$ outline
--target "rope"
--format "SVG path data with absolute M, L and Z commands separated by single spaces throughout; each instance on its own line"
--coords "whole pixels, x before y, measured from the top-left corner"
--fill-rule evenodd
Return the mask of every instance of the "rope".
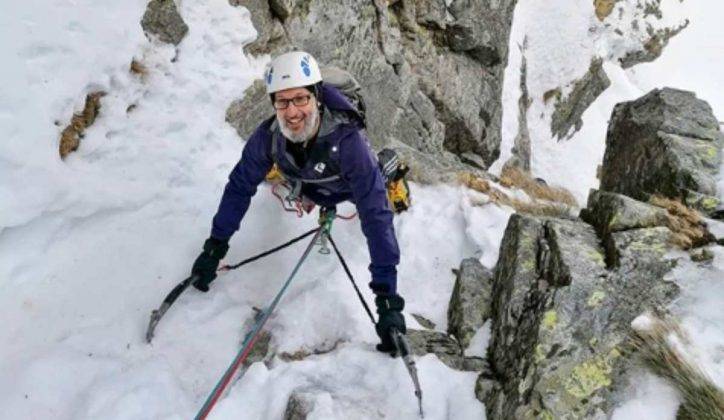
M 225 265 L 219 268 L 217 271 L 229 271 L 240 267 L 246 264 L 254 261 L 276 252 L 293 244 L 320 230 L 321 229 L 317 227 L 283 244 L 262 253 L 252 257 L 246 259 L 236 264 L 232 265 Z
M 267 309 L 262 312 L 262 317 L 260 317 L 247 335 L 241 348 L 237 355 L 222 377 L 214 388 L 195 418 L 195 420 L 204 420 L 213 408 L 225 389 L 231 381 L 238 367 L 245 361 L 254 345 L 259 337 L 259 333 L 275 308 L 300 267 L 307 257 L 317 240 L 323 229 L 317 228 L 312 231 L 317 233 L 307 247 L 283 286 Z
M 346 273 L 352 284 L 358 296 L 372 323 L 376 325 L 374 317 L 369 307 L 361 293 L 352 275 L 346 262 L 342 256 L 330 234 L 327 235 L 327 236 Z

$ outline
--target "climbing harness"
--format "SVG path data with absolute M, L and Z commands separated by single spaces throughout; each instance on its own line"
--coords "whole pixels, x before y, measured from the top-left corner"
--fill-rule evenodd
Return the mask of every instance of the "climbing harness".
M 271 184 L 271 192 L 279 201 L 285 211 L 294 213 L 300 218 L 305 214 L 311 213 L 316 206 L 316 204 L 301 194 L 301 182 L 288 181 L 275 163 L 272 168 L 265 178 L 267 182 Z M 357 216 L 356 212 L 350 215 L 341 215 L 337 214 L 336 217 L 345 220 L 350 220 Z M 286 189 L 286 194 L 281 190 Z
M 265 180 L 272 185 L 271 192 L 279 201 L 285 211 L 294 213 L 301 218 L 305 213 L 310 214 L 316 205 L 301 193 L 302 183 L 307 182 L 320 184 L 339 179 L 339 175 L 318 180 L 309 180 L 296 178 L 284 174 L 275 162 L 271 169 L 266 175 Z M 400 161 L 397 154 L 394 150 L 386 148 L 380 151 L 377 156 L 379 168 L 384 179 L 388 200 L 394 213 L 400 213 L 409 209 L 411 201 L 409 184 L 405 178 L 410 168 L 404 163 Z M 356 213 L 349 215 L 337 215 L 338 219 L 349 220 L 355 217 Z M 280 190 L 286 189 L 286 195 Z

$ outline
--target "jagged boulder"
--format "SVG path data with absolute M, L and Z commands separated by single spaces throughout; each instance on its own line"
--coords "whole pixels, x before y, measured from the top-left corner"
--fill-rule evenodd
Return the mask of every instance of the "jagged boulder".
M 492 273 L 487 269 L 475 258 L 467 258 L 461 262 L 460 268 L 456 271 L 456 279 L 448 308 L 448 334 L 456 337 L 463 349 L 467 348 L 472 338 L 490 316 L 490 304 L 492 285 Z
M 658 194 L 671 198 L 682 200 L 689 205 L 708 214 L 715 212 L 718 205 L 715 177 L 721 164 L 724 136 L 719 130 L 719 124 L 706 101 L 698 100 L 693 93 L 669 88 L 654 90 L 637 100 L 618 104 L 614 109 L 608 131 L 601 175 L 601 189 L 620 193 L 646 202 L 651 194 Z
M 420 330 L 408 329 L 406 334 L 412 353 L 418 356 L 423 356 L 430 353 L 435 354 L 441 361 L 452 369 L 468 371 L 482 371 L 485 367 L 485 363 L 484 359 L 477 357 L 468 357 L 463 355 L 463 349 L 455 338 L 442 332 L 429 330 Z
M 174 0 L 151 0 L 148 4 L 142 19 L 141 25 L 145 33 L 157 36 L 163 42 L 178 45 L 186 34 L 189 29 L 179 13 Z
M 619 264 L 618 270 L 608 270 L 604 262 L 604 252 L 592 226 L 580 221 L 530 217 L 517 215 L 511 216 L 502 242 L 494 276 L 492 337 L 488 351 L 489 372 L 479 379 L 476 395 L 485 402 L 489 418 L 510 418 L 523 419 L 544 418 L 571 419 L 575 418 L 604 419 L 612 407 L 612 395 L 631 362 L 626 343 L 630 322 L 645 309 L 657 308 L 670 300 L 677 291 L 676 286 L 662 279 L 672 264 L 662 260 L 659 252 L 639 252 L 654 242 L 645 240 L 653 230 L 666 228 L 639 229 L 624 232 L 637 239 L 616 242 Z
M 257 41 L 246 46 L 246 51 L 255 54 L 275 54 L 296 48 L 311 52 L 323 65 L 334 65 L 349 71 L 360 81 L 367 106 L 368 132 L 374 147 L 390 146 L 410 149 L 431 157 L 433 167 L 442 172 L 460 162 L 459 156 L 466 155 L 466 161 L 484 169 L 498 157 L 501 134 L 502 108 L 501 100 L 503 73 L 507 61 L 509 36 L 515 0 L 485 0 L 474 2 L 463 0 L 410 0 L 361 2 L 350 0 L 336 2 L 263 0 L 233 0 L 233 4 L 243 5 L 250 10 L 253 23 L 259 34 Z M 254 90 L 234 106 L 250 112 L 227 112 L 227 119 L 245 139 L 258 121 L 257 116 L 271 112 L 268 101 L 258 101 Z
M 666 226 L 668 220 L 667 213 L 665 209 L 641 202 L 620 194 L 592 189 L 589 194 L 586 208 L 581 210 L 580 215 L 581 219 L 594 226 L 600 236 L 606 238 L 610 233 L 639 228 L 644 228 L 660 226 Z
M 620 232 L 616 232 L 610 235 L 605 244 L 607 251 L 607 260 L 612 267 L 621 267 L 622 271 L 635 271 L 637 266 L 637 261 L 640 259 L 645 261 L 661 259 L 664 255 L 670 246 L 671 232 L 667 227 L 655 227 L 653 228 L 636 229 Z M 625 267 L 627 263 L 632 267 Z

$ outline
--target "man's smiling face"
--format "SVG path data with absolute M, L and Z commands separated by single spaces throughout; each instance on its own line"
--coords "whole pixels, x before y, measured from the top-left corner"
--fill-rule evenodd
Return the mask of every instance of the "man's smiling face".
M 275 93 L 274 106 L 276 110 L 276 116 L 283 134 L 291 141 L 295 143 L 300 143 L 308 140 L 316 135 L 319 127 L 319 117 L 318 102 L 312 93 L 305 88 L 293 88 L 280 91 Z

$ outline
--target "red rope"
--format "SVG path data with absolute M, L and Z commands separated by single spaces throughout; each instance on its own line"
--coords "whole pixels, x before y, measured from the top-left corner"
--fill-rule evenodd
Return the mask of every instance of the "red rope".
M 209 402 L 196 417 L 195 420 L 201 420 L 206 419 L 208 415 L 213 408 L 225 389 L 228 385 L 239 367 L 246 359 L 250 353 L 254 345 L 260 336 L 261 327 L 252 338 L 243 352 L 230 369 L 228 369 L 220 385 L 215 392 Z

